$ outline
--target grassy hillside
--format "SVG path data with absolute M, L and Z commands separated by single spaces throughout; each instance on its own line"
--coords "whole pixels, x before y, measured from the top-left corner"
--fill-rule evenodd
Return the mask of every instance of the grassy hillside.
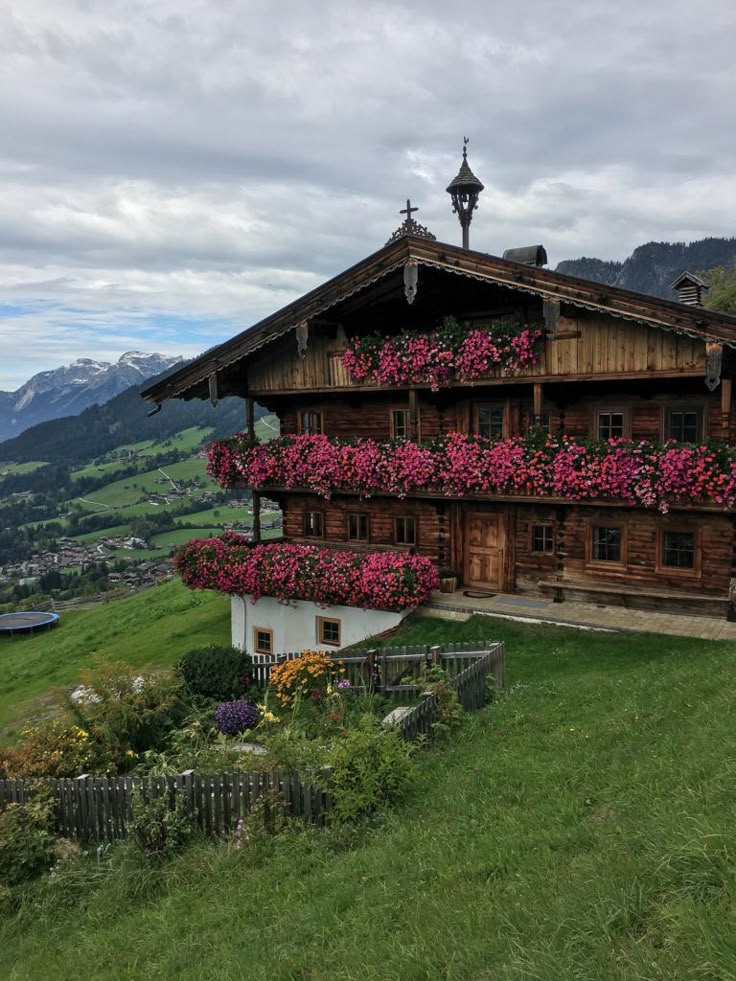
M 736 672 L 735 645 L 646 635 L 595 634 L 478 619 L 462 624 L 417 619 L 402 630 L 398 642 L 495 636 L 506 641 L 510 691 L 471 719 L 445 747 L 421 753 L 416 786 L 408 803 L 372 829 L 297 832 L 248 850 L 201 842 L 161 871 L 129 859 L 88 866 L 41 889 L 22 913 L 0 926 L 4 976 L 14 981 L 79 979 L 339 979 L 345 981 L 456 979 L 563 981 L 734 979 L 736 975 L 735 739 L 731 714 Z
M 147 440 L 121 446 L 111 454 L 115 459 L 100 459 L 72 472 L 72 476 L 76 479 L 104 474 L 112 474 L 130 463 L 132 458 L 140 461 L 144 470 L 146 458 L 175 449 L 182 453 L 191 453 L 205 442 L 213 430 L 205 427 L 190 427 L 164 441 Z
M 166 667 L 174 663 L 183 652 L 201 643 L 230 643 L 229 600 L 213 593 L 189 591 L 177 580 L 127 598 L 81 611 L 62 614 L 61 625 L 53 631 L 26 638 L 0 638 L 0 742 L 10 742 L 28 720 L 48 711 L 48 695 L 53 687 L 76 683 L 81 669 L 92 664 L 95 659 L 124 662 L 138 666 Z
M 0 462 L 0 481 L 4 477 L 13 474 L 21 474 L 30 473 L 46 464 L 43 462 L 35 461 L 33 462 L 20 463 L 6 462 Z

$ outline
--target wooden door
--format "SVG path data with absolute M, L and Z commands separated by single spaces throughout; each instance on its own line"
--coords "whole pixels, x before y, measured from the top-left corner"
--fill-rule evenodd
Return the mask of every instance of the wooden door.
M 464 562 L 464 580 L 466 585 L 495 589 L 503 589 L 504 579 L 505 515 L 501 513 L 485 512 L 471 512 L 466 515 L 465 523 Z

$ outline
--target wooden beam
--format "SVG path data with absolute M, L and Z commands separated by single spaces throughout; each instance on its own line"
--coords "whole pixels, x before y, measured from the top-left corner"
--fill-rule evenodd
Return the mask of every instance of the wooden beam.
M 730 429 L 732 405 L 732 379 L 728 378 L 721 378 L 721 414 L 722 434 L 723 438 L 728 438 L 730 433 Z
M 246 423 L 248 436 L 250 440 L 255 440 L 254 406 L 254 399 L 251 397 L 246 397 Z
M 256 542 L 260 542 L 261 538 L 261 521 L 260 516 L 261 494 L 257 491 L 252 491 L 252 506 L 253 513 L 252 536 L 252 541 Z
M 543 387 L 542 383 L 535 383 L 533 387 L 533 407 L 534 423 L 535 427 L 541 426 L 542 419 L 543 399 Z
M 415 388 L 409 388 L 409 439 L 414 440 L 418 439 L 419 425 L 419 419 L 417 393 Z

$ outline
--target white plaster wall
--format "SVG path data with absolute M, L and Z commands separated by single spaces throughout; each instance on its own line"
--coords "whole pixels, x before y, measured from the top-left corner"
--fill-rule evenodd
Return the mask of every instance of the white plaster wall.
M 363 609 L 336 605 L 325 608 L 307 601 L 294 601 L 288 606 L 271 597 L 262 597 L 256 604 L 251 604 L 249 595 L 231 597 L 231 615 L 232 645 L 253 654 L 253 635 L 254 627 L 273 630 L 273 653 L 297 652 L 305 649 L 333 651 L 339 648 L 317 644 L 317 616 L 341 619 L 341 647 L 345 647 L 397 626 L 401 623 L 408 611 L 398 613 Z

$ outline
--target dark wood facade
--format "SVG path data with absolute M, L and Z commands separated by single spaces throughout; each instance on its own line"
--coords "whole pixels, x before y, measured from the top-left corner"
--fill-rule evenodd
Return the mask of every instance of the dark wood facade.
M 284 434 L 318 430 L 332 437 L 409 437 L 422 441 L 450 431 L 507 437 L 525 434 L 533 425 L 577 437 L 700 441 L 736 438 L 731 387 L 736 318 L 609 288 L 439 244 L 408 240 L 403 247 L 390 246 L 253 329 L 150 389 L 144 396 L 158 402 L 170 396 L 200 397 L 206 394 L 238 394 L 261 403 L 279 417 Z M 668 515 L 615 502 L 586 503 L 547 499 L 453 499 L 430 494 L 403 498 L 339 494 L 327 500 L 308 493 L 268 490 L 283 508 L 286 537 L 362 549 L 413 549 L 455 572 L 465 586 L 713 613 L 728 612 L 734 566 L 734 516 L 715 505 L 673 509 Z M 353 382 L 342 363 L 346 337 L 378 330 L 387 334 L 406 328 L 430 329 L 448 314 L 470 327 L 498 319 L 546 326 L 538 364 L 521 372 L 457 384 L 432 392 L 428 387 L 383 389 Z M 404 297 L 402 271 L 406 261 L 419 262 L 419 292 L 411 307 Z M 309 323 L 306 356 L 298 354 L 293 329 Z M 482 431 L 492 418 L 494 432 Z

